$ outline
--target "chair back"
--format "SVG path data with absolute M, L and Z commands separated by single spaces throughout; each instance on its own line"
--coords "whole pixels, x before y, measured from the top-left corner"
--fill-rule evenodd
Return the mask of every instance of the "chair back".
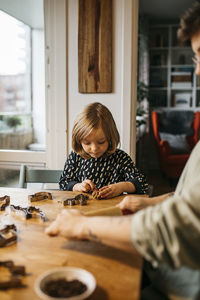
M 19 188 L 26 188 L 28 183 L 43 183 L 41 184 L 48 183 L 58 183 L 62 172 L 62 170 L 48 169 L 32 169 L 28 167 L 25 165 L 21 165 L 20 172 L 19 184 Z
M 154 111 L 152 113 L 152 124 L 153 132 L 156 142 L 158 153 L 158 157 L 161 169 L 164 175 L 170 178 L 177 179 L 179 178 L 194 146 L 195 146 L 199 139 L 200 121 L 200 112 L 195 112 L 190 110 L 186 111 L 177 110 L 169 111 L 160 112 Z
M 199 140 L 200 120 L 200 112 L 175 110 L 171 111 L 166 111 L 160 112 L 152 111 L 152 121 L 153 133 L 156 141 L 159 146 L 162 139 L 163 140 L 167 140 L 174 149 L 173 144 L 178 145 L 179 142 L 179 148 L 183 147 L 183 153 L 190 152 Z

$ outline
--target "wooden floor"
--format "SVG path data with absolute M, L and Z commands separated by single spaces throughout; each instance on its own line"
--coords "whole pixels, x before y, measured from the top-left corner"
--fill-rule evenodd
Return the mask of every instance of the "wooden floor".
M 153 185 L 153 196 L 155 196 L 170 192 L 174 191 L 176 187 L 177 182 L 171 181 L 168 178 L 164 177 L 160 171 L 161 170 L 152 170 L 150 171 L 149 172 L 148 179 L 148 183 L 152 185 Z

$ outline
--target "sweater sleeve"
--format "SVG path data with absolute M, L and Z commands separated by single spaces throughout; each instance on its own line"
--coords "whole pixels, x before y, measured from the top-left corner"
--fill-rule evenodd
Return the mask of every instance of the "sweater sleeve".
M 123 151 L 122 162 L 122 167 L 121 169 L 123 173 L 124 180 L 133 183 L 136 189 L 135 193 L 140 194 L 144 194 L 148 193 L 148 184 L 145 177 L 137 168 L 129 155 L 124 152 Z
M 60 190 L 72 191 L 73 190 L 73 186 L 79 182 L 77 178 L 77 174 L 76 173 L 77 169 L 76 164 L 76 154 L 72 151 L 68 157 L 65 163 L 63 172 L 60 178 L 59 183 Z
M 143 210 L 135 214 L 132 219 L 131 226 L 131 235 L 132 241 L 136 249 L 148 260 L 155 266 L 162 264 L 166 264 L 172 268 L 177 268 L 183 265 L 195 269 L 200 269 L 200 260 L 199 258 L 200 250 L 200 175 L 200 140 L 193 150 L 179 180 L 174 196 L 168 198 L 163 202 L 152 207 Z
M 195 269 L 200 268 L 200 261 L 199 257 L 200 249 L 200 209 L 199 198 L 191 198 L 191 202 L 189 203 L 183 199 L 178 199 L 176 195 L 167 199 L 162 203 L 152 207 L 150 207 L 135 214 L 132 219 L 131 226 L 131 235 L 132 241 L 136 249 L 149 261 L 156 267 L 161 264 L 165 264 L 172 268 L 178 268 L 182 265 L 184 265 Z M 199 184 L 194 187 L 199 189 Z

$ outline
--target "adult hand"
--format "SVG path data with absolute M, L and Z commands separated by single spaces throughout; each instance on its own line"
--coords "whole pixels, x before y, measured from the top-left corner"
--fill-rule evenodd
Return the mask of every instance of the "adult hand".
M 81 232 L 81 228 L 80 224 L 82 219 L 85 218 L 79 211 L 74 209 L 72 210 L 68 210 L 64 209 L 57 217 L 55 221 L 54 221 L 45 229 L 45 233 L 46 233 L 51 236 L 55 236 L 60 235 L 66 238 L 71 239 L 82 239 Z
M 85 192 L 89 192 L 95 190 L 96 188 L 94 184 L 91 180 L 87 179 L 85 179 L 82 183 L 78 183 L 74 185 L 73 190 L 74 191 Z
M 105 186 L 99 189 L 99 196 L 102 198 L 110 198 L 120 195 L 122 193 L 121 186 L 118 184 L 110 184 L 112 185 Z
M 145 208 L 150 205 L 151 205 L 148 197 L 140 197 L 130 196 L 126 196 L 120 203 L 115 206 L 119 207 L 122 211 L 123 210 L 127 209 L 134 213 L 140 210 Z

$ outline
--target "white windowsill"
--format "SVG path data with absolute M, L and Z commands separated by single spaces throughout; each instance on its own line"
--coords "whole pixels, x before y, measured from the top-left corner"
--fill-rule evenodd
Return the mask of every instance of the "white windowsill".
M 10 162 L 17 163 L 39 163 L 46 164 L 46 152 L 21 150 L 9 150 L 5 149 L 7 150 L 0 150 L 0 156 L 1 158 L 0 163 Z

